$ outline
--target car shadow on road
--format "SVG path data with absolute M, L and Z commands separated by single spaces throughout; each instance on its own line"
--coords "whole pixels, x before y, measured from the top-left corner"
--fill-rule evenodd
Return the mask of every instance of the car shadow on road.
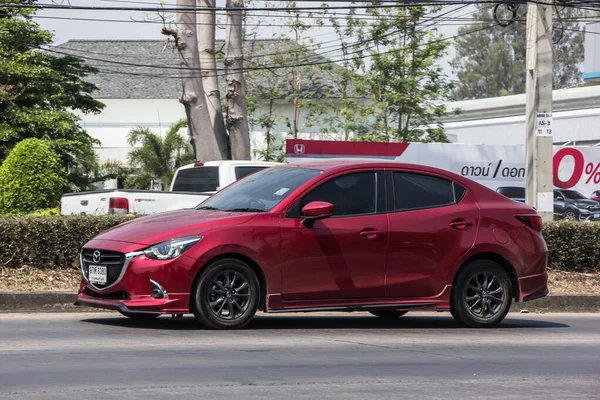
M 338 316 L 308 315 L 274 315 L 258 314 L 251 323 L 246 326 L 243 330 L 309 330 L 328 329 L 332 330 L 343 329 L 430 329 L 471 329 L 459 326 L 451 316 L 442 315 L 422 316 L 405 316 L 393 321 L 385 320 L 376 317 L 347 315 L 342 314 Z M 81 321 L 85 322 L 102 325 L 119 326 L 125 328 L 132 328 L 170 330 L 203 330 L 191 315 L 178 319 L 174 319 L 167 316 L 163 316 L 155 320 L 149 321 L 134 321 L 125 317 L 105 318 L 89 318 Z M 547 320 L 516 318 L 509 316 L 499 325 L 492 329 L 529 329 L 552 328 L 568 328 L 568 325 L 551 321 L 551 316 Z

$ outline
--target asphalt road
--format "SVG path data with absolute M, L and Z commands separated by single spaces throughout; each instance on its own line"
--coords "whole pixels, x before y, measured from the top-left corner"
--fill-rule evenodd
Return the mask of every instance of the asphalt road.
M 598 399 L 600 391 L 600 314 L 510 314 L 503 324 L 493 329 L 460 329 L 447 314 L 410 314 L 391 324 L 365 314 L 260 315 L 243 331 L 208 331 L 199 329 L 191 317 L 178 321 L 165 316 L 155 321 L 141 323 L 110 313 L 89 314 L 0 314 L 0 399 L 82 399 L 91 398 L 162 399 L 169 397 L 204 399 L 253 399 L 258 398 L 305 399 L 463 398 L 526 399 Z

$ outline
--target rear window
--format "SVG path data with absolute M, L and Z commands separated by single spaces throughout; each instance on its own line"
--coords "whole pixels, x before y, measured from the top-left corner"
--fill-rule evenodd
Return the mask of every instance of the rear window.
M 512 187 L 502 187 L 504 188 L 500 188 L 496 191 L 501 194 L 509 198 L 525 198 L 525 190 L 524 188 Z
M 218 167 L 203 166 L 201 167 L 197 167 L 179 170 L 175 178 L 172 190 L 175 191 L 198 192 L 203 192 L 216 191 L 219 183 Z
M 263 169 L 267 167 L 263 166 L 241 166 L 239 167 L 235 167 L 235 170 L 236 180 L 238 180 L 248 175 Z

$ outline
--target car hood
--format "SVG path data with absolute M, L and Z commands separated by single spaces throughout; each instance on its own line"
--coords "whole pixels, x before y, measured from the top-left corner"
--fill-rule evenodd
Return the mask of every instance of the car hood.
M 580 200 L 569 200 L 570 203 L 576 203 L 583 204 L 591 206 L 596 206 L 600 204 L 600 203 L 594 200 L 588 199 L 582 199 Z
M 175 238 L 198 235 L 205 231 L 218 226 L 237 225 L 250 221 L 257 213 L 228 212 L 203 210 L 178 210 L 139 218 L 117 226 L 97 236 L 92 240 L 104 240 L 115 241 L 145 245 L 152 245 Z

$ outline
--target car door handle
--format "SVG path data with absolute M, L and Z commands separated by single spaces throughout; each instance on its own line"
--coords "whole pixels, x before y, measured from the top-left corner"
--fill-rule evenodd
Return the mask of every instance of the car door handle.
M 368 230 L 366 229 L 362 231 L 361 230 L 360 235 L 363 237 L 367 239 L 373 240 L 378 238 L 384 234 L 384 232 L 382 231 L 372 230 Z
M 472 223 L 470 222 L 468 222 L 462 219 L 458 220 L 451 221 L 449 225 L 453 228 L 459 230 L 463 230 L 472 225 Z

